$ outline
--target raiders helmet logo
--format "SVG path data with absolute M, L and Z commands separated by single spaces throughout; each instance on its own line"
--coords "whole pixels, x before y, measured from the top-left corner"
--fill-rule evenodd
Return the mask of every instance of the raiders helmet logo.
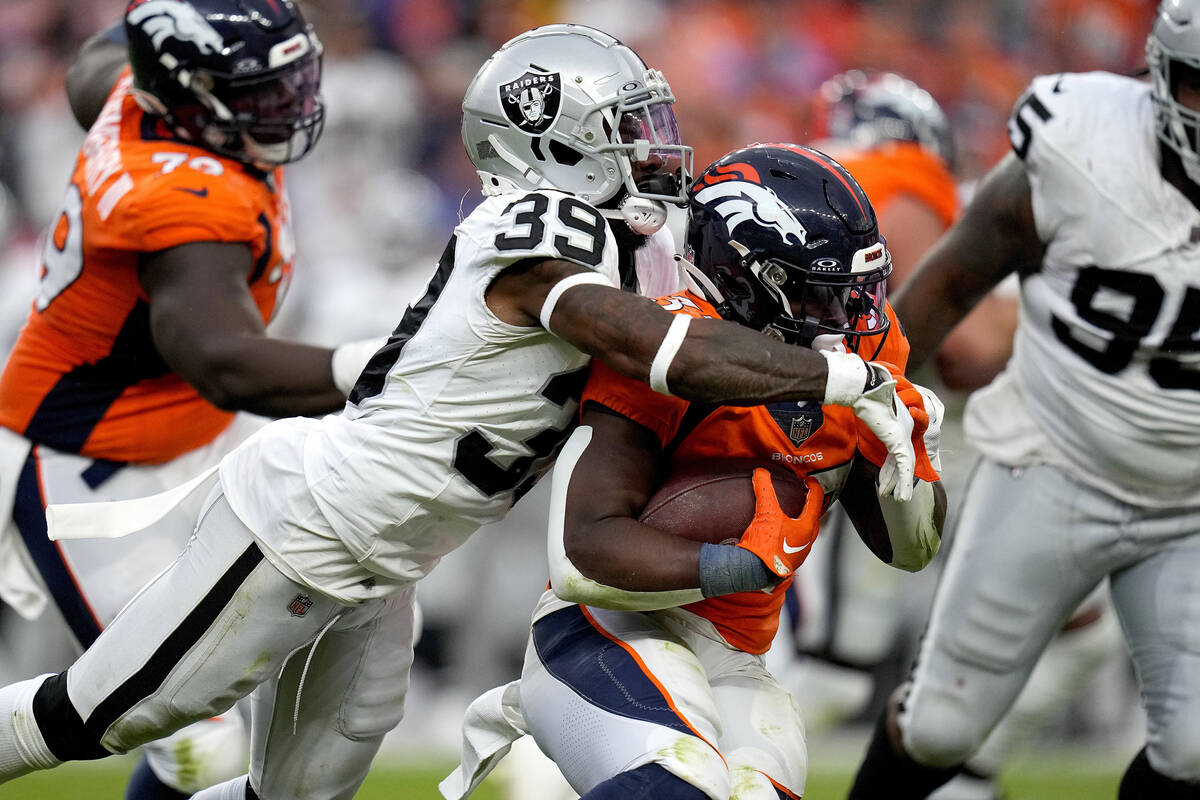
M 531 135 L 541 135 L 551 128 L 557 119 L 561 105 L 561 78 L 559 73 L 543 74 L 527 71 L 521 76 L 498 87 L 502 107 L 508 119 L 520 130 Z
M 150 38 L 155 49 L 161 51 L 163 43 L 169 38 L 194 44 L 202 54 L 217 54 L 225 48 L 224 39 L 192 5 L 178 0 L 147 0 L 129 11 L 127 18 L 129 22 L 140 27 Z
M 807 241 L 807 230 L 791 211 L 770 188 L 747 180 L 735 178 L 712 183 L 699 190 L 695 195 L 696 202 L 707 205 L 713 203 L 714 210 L 722 217 L 731 236 L 737 227 L 748 222 L 775 231 L 785 244 L 805 245 Z

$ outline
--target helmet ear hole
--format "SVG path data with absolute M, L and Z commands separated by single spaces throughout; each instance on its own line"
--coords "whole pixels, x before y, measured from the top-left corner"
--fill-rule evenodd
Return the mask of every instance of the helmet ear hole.
M 576 150 L 556 140 L 551 139 L 548 147 L 550 154 L 558 164 L 566 166 L 574 166 L 582 160 L 583 154 Z

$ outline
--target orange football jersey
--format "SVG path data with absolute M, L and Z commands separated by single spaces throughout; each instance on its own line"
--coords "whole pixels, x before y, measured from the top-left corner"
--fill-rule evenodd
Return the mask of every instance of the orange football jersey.
M 750 459 L 791 469 L 797 476 L 820 475 L 849 465 L 859 448 L 860 436 L 857 418 L 848 407 L 822 406 L 818 401 L 777 403 L 751 407 L 716 406 L 709 408 L 697 407 L 682 398 L 662 395 L 594 359 L 582 403 L 595 402 L 613 410 L 646 427 L 656 435 L 669 457 L 668 472 L 675 472 L 690 464 L 711 459 Z M 718 596 L 684 607 L 711 622 L 730 645 L 751 653 L 765 653 L 774 638 L 789 579 L 771 593 L 757 591 Z M 698 317 L 719 317 L 709 302 L 689 292 L 657 299 L 666 310 Z M 902 369 L 907 356 L 907 343 L 897 325 L 890 331 L 877 357 Z M 918 475 L 927 481 L 938 479 L 921 442 L 918 446 Z M 839 490 L 844 476 L 826 482 L 826 509 Z
M 831 147 L 830 152 L 858 181 L 877 211 L 884 208 L 893 197 L 904 194 L 914 196 L 930 207 L 942 220 L 948 228 L 957 217 L 959 207 L 956 182 L 942 161 L 917 144 L 909 142 L 889 142 L 868 150 L 839 150 Z
M 138 278 L 138 256 L 192 242 L 246 243 L 251 249 L 255 265 L 246 280 L 264 322 L 270 319 L 289 281 L 294 249 L 281 168 L 266 174 L 171 137 L 158 117 L 145 113 L 130 94 L 131 76 L 125 69 L 81 148 L 63 208 L 46 236 L 38 297 L 0 378 L 0 424 L 37 443 L 99 459 L 146 463 L 162 462 L 209 442 L 228 425 L 233 415 L 216 408 L 164 363 L 151 338 L 148 301 Z

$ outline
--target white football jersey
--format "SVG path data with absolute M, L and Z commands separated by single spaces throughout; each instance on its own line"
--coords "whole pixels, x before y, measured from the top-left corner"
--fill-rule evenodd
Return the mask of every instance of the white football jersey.
M 424 295 L 410 305 L 389 341 L 368 363 L 340 416 L 284 419 L 269 425 L 222 461 L 221 482 L 232 509 L 256 536 L 270 560 L 287 575 L 346 603 L 377 597 L 420 578 L 481 525 L 500 518 L 550 464 L 575 419 L 589 357 L 539 326 L 519 327 L 500 321 L 485 303 L 485 291 L 501 270 L 525 259 L 563 258 L 591 268 L 619 287 L 618 249 L 607 223 L 595 208 L 570 195 L 548 190 L 489 197 L 456 228 Z M 636 267 L 657 284 L 671 283 L 673 243 L 660 241 Z
M 1200 211 L 1162 177 L 1149 83 L 1105 73 L 1047 75 L 1036 79 L 1016 106 L 1008 127 L 1013 147 L 1027 169 L 1038 234 L 1047 247 L 1041 269 L 1021 282 L 1019 325 L 1007 373 L 969 400 L 966 423 L 968 435 L 983 452 L 1007 464 L 1044 460 L 1064 466 L 1085 481 L 1133 504 L 1160 506 L 1200 504 L 1200 308 Z

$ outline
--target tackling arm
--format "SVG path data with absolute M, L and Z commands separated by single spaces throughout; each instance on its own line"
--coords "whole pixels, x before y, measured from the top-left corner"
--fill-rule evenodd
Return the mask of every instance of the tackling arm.
M 89 38 L 81 47 L 75 59 L 68 69 L 65 79 L 65 88 L 70 108 L 78 123 L 84 130 L 88 130 L 97 118 L 110 92 L 127 60 L 127 51 L 123 22 L 119 22 Z
M 887 371 L 850 354 L 824 354 L 778 341 L 731 322 L 709 319 L 693 319 L 667 313 L 651 300 L 595 282 L 582 282 L 560 291 L 554 291 L 564 281 L 588 271 L 576 264 L 557 260 L 544 260 L 510 267 L 493 282 L 486 293 L 489 307 L 506 323 L 529 326 L 546 321 L 554 334 L 626 375 L 690 400 L 729 405 L 755 405 L 783 399 L 817 399 L 823 403 L 850 407 L 896 457 L 896 471 L 878 486 L 880 492 L 894 493 L 902 500 L 909 494 L 915 459 L 909 441 L 897 417 L 894 385 L 886 382 Z
M 149 300 L 151 330 L 156 347 L 168 365 L 217 407 L 228 410 L 242 410 L 270 416 L 314 415 L 336 411 L 344 405 L 345 395 L 335 386 L 331 370 L 331 350 L 269 338 L 245 280 L 253 268 L 252 252 L 246 245 L 222 243 L 191 243 L 141 256 L 138 275 Z
M 1009 153 L 985 178 L 961 217 L 920 262 L 913 274 L 898 291 L 893 304 L 897 315 L 904 325 L 911 349 L 909 370 L 919 367 L 933 355 L 953 327 L 1005 276 L 1014 271 L 1028 272 L 1037 268 L 1045 249 L 1037 234 L 1028 181 L 1024 167 L 1014 154 Z
M 827 361 L 814 351 L 779 342 L 734 323 L 708 319 L 692 319 L 683 342 L 671 363 L 666 377 L 672 393 L 689 400 L 728 405 L 753 405 L 785 399 L 823 399 L 828 379 Z M 585 282 L 563 292 L 555 302 L 550 319 L 553 333 L 626 375 L 649 383 L 651 366 L 676 315 L 665 312 L 652 300 L 605 285 Z M 567 261 L 545 260 L 520 268 L 510 268 L 493 282 L 487 297 L 490 308 L 508 323 L 520 325 L 538 325 L 543 304 L 553 288 L 564 279 L 589 270 Z

